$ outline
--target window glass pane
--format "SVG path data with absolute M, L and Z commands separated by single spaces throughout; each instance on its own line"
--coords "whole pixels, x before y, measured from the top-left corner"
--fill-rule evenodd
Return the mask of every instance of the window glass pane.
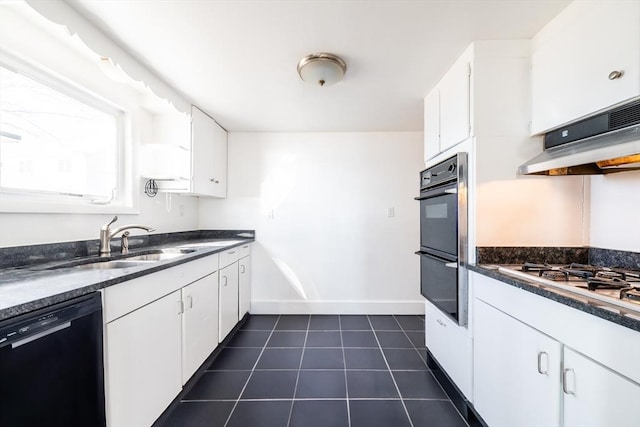
M 0 187 L 6 189 L 64 193 L 95 196 L 108 199 L 117 186 L 118 174 L 118 132 L 119 126 L 117 113 L 108 113 L 78 100 L 58 90 L 0 66 Z

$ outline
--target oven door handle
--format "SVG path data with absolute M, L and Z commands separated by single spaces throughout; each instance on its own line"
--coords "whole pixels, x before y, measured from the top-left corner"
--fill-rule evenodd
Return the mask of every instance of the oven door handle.
M 416 255 L 425 256 L 436 260 L 443 263 L 445 267 L 452 268 L 458 268 L 458 261 L 446 262 L 450 260 L 448 260 L 441 258 L 430 253 L 425 251 L 416 251 L 415 253 Z

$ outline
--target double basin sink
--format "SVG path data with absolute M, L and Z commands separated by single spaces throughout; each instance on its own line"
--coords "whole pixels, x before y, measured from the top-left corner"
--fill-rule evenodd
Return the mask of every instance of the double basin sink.
M 211 248 L 231 245 L 242 242 L 241 240 L 226 240 L 222 241 L 215 241 L 186 244 L 175 247 L 148 251 L 143 254 L 131 254 L 115 260 L 92 259 L 86 262 L 82 262 L 76 261 L 71 263 L 67 263 L 47 268 L 49 270 L 55 270 L 65 268 L 72 268 L 78 270 L 106 270 L 128 268 L 152 264 L 158 262 L 173 259 L 188 254 L 192 253 L 202 248 Z

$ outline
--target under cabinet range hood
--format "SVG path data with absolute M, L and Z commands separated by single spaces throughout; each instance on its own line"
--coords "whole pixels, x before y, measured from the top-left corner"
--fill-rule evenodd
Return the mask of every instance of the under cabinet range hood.
M 544 152 L 519 167 L 518 174 L 557 175 L 580 175 L 603 174 L 640 169 L 640 97 L 633 101 L 580 121 L 569 124 L 546 134 L 544 138 Z

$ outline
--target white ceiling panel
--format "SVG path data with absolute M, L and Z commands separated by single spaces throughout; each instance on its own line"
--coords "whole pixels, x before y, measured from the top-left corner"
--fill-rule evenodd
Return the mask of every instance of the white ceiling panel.
M 422 98 L 435 84 L 460 53 L 474 40 L 530 38 L 569 2 L 560 0 L 335 1 L 297 1 L 113 0 L 68 0 L 70 4 L 170 84 L 211 115 L 229 131 L 410 131 L 422 129 Z M 323 89 L 306 85 L 297 77 L 296 66 L 300 58 L 313 52 L 330 52 L 341 56 L 347 63 L 348 69 L 343 81 Z

